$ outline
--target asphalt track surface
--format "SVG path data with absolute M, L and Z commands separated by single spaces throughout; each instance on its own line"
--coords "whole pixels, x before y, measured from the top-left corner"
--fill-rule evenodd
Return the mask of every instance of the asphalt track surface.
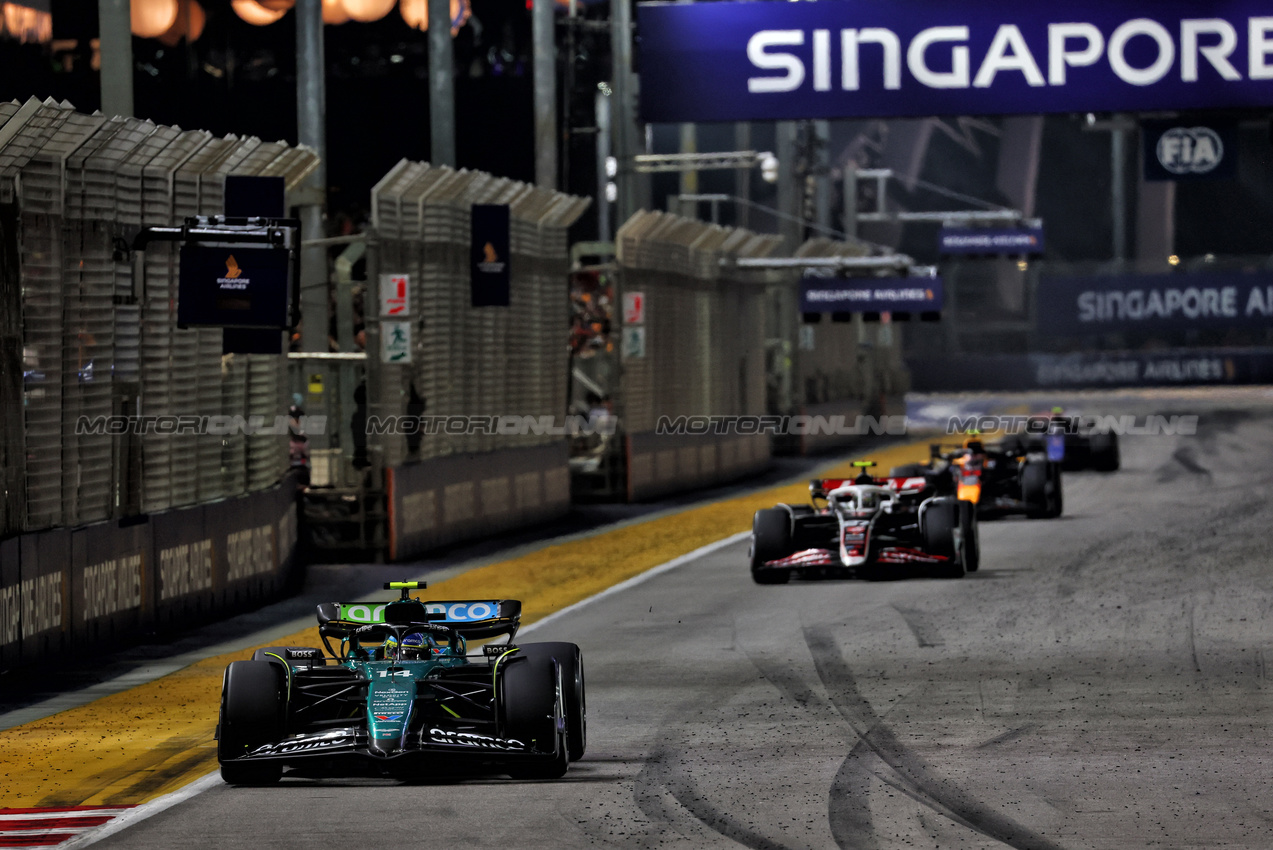
M 335 845 L 550 848 L 595 846 L 800 848 L 983 847 L 1273 847 L 1273 768 L 1269 730 L 1273 714 L 1273 555 L 1270 551 L 1273 416 L 1265 412 L 1216 409 L 1204 415 L 1198 436 L 1126 438 L 1122 472 L 1066 474 L 1066 516 L 1056 520 L 1008 519 L 982 525 L 982 571 L 956 581 L 913 576 L 890 581 L 823 580 L 760 588 L 745 574 L 745 542 L 730 545 L 538 627 L 526 639 L 576 641 L 585 651 L 589 716 L 589 753 L 559 782 L 515 782 L 502 778 L 428 781 L 286 779 L 273 789 L 240 789 L 219 785 L 97 843 L 97 848 L 170 848 L 196 841 L 210 847 L 247 848 Z

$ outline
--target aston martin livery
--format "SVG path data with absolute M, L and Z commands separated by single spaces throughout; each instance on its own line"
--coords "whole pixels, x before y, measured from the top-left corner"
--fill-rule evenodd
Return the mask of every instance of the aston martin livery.
M 424 582 L 390 582 L 384 588 L 401 590 L 399 599 L 382 604 L 319 604 L 319 631 L 324 647 L 272 647 L 257 650 L 251 660 L 232 662 L 225 671 L 217 736 L 221 776 L 232 784 L 258 785 L 279 781 L 285 769 L 303 773 L 405 775 L 462 769 L 527 778 L 556 778 L 585 753 L 586 711 L 582 655 L 572 643 L 514 643 L 522 608 L 517 600 L 422 601 L 408 594 L 425 587 Z M 467 642 L 505 637 L 471 654 Z
M 874 462 L 858 461 L 859 475 L 851 479 L 815 479 L 810 482 L 811 505 L 782 504 L 755 513 L 750 555 L 752 579 L 761 584 L 783 584 L 796 574 L 804 577 L 838 573 L 867 575 L 908 565 L 925 565 L 942 576 L 959 577 L 979 567 L 979 545 L 974 505 L 955 497 L 953 478 L 942 472 L 874 478 L 868 471 Z

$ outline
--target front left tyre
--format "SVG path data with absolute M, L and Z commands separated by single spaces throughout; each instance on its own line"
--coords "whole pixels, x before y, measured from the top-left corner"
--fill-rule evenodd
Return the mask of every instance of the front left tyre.
M 264 785 L 276 782 L 281 778 L 282 766 L 275 762 L 240 762 L 235 760 L 260 746 L 277 740 L 281 737 L 285 704 L 280 677 L 275 665 L 268 661 L 234 661 L 228 666 L 224 675 L 217 750 L 222 780 L 235 785 Z

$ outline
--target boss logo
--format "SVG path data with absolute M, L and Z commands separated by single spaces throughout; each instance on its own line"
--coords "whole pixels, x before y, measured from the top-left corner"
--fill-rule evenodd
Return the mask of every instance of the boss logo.
M 313 659 L 319 657 L 319 652 L 314 649 L 289 649 L 287 652 L 289 658 L 296 659 Z
M 1159 139 L 1156 149 L 1157 159 L 1164 169 L 1173 174 L 1182 175 L 1210 173 L 1220 165 L 1224 156 L 1224 145 L 1218 133 L 1208 127 L 1197 127 L 1189 128 L 1177 127 L 1167 130 Z

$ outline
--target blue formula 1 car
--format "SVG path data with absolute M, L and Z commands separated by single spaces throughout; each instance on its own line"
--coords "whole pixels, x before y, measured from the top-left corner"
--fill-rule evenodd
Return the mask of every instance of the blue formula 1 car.
M 586 709 L 582 655 L 573 643 L 512 643 L 520 623 L 521 603 L 515 600 L 419 601 L 408 593 L 426 587 L 423 582 L 390 582 L 384 588 L 401 590 L 400 598 L 385 604 L 320 604 L 317 611 L 321 637 L 327 651 L 308 647 L 274 647 L 257 650 L 251 660 L 232 662 L 225 671 L 217 736 L 221 777 L 230 784 L 261 785 L 279 781 L 285 768 L 304 776 L 364 774 L 402 776 L 467 769 L 522 778 L 558 778 L 586 747 Z M 480 655 L 469 655 L 467 642 L 507 635 L 506 642 L 485 644 Z

